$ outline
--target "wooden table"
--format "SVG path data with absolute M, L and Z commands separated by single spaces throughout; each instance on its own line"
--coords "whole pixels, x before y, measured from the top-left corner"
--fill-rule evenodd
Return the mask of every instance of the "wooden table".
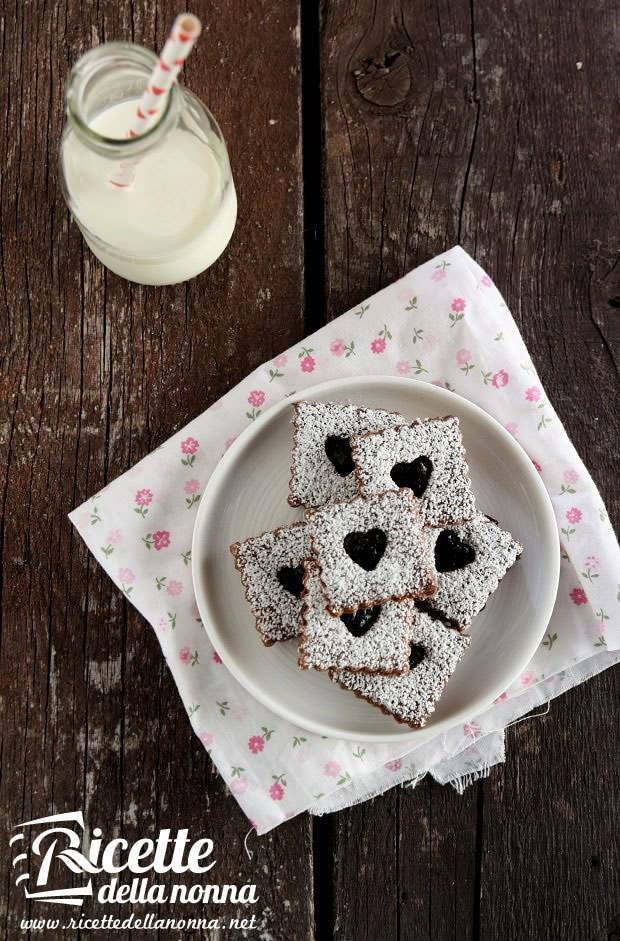
M 303 815 L 251 844 L 256 854 L 250 863 L 242 845 L 248 826 L 190 728 L 153 633 L 95 564 L 68 524 L 66 512 L 135 463 L 262 362 L 421 262 L 459 242 L 492 274 L 507 300 L 553 401 L 618 522 L 618 387 L 620 268 L 617 264 L 617 75 L 612 54 L 615 4 L 472 0 L 392 2 L 253 2 L 192 3 L 208 26 L 187 68 L 186 82 L 216 113 L 229 143 L 241 208 L 230 250 L 208 273 L 185 285 L 155 290 L 126 283 L 103 269 L 84 245 L 60 195 L 56 160 L 63 119 L 61 83 L 77 58 L 94 43 L 123 38 L 158 48 L 179 5 L 172 2 L 23 1 L 2 14 L 1 259 L 3 552 L 1 686 L 4 695 L 0 808 L 8 827 L 25 818 L 80 808 L 87 818 L 132 840 L 165 826 L 217 838 L 219 882 L 257 882 L 262 938 L 291 939 L 616 939 L 620 936 L 617 795 L 618 672 L 608 671 L 552 703 L 550 714 L 509 730 L 507 762 L 462 795 L 427 782 L 320 820 Z M 5 938 L 21 937 L 19 922 L 31 912 L 2 862 Z

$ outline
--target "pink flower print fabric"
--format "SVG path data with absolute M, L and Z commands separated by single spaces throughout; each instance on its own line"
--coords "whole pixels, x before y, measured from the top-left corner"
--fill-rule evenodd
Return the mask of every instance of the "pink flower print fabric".
M 512 317 L 491 278 L 461 248 L 455 248 L 416 269 L 258 369 L 151 455 L 72 512 L 71 520 L 93 554 L 119 588 L 153 626 L 193 728 L 237 802 L 260 835 L 302 811 L 323 812 L 339 809 L 426 774 L 462 790 L 465 781 L 504 759 L 504 728 L 512 721 L 620 659 L 620 553 L 599 494 L 552 407 Z M 231 675 L 209 641 L 199 619 L 191 586 L 191 540 L 200 498 L 221 455 L 252 422 L 260 422 L 270 407 L 291 393 L 322 381 L 353 375 L 390 375 L 430 382 L 452 390 L 478 404 L 510 431 L 535 463 L 552 501 L 558 524 L 561 577 L 555 610 L 539 649 L 516 681 L 486 710 L 413 751 L 407 744 L 358 743 L 323 738 L 285 721 L 252 699 Z

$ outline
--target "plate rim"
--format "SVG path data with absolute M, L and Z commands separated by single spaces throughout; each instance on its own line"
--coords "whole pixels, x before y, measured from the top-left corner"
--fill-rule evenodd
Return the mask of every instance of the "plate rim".
M 207 497 L 220 483 L 228 468 L 236 460 L 236 454 L 262 433 L 266 422 L 273 421 L 294 402 L 357 386 L 388 385 L 398 387 L 416 385 L 432 391 L 439 401 L 464 403 L 464 407 L 493 425 L 503 438 L 533 484 L 544 508 L 543 528 L 557 539 L 557 522 L 550 497 L 541 478 L 524 449 L 496 419 L 477 404 L 454 392 L 423 380 L 385 375 L 353 376 L 324 381 L 288 395 L 268 409 L 263 418 L 244 429 L 217 463 L 204 488 L 193 527 L 191 572 L 195 598 L 204 630 L 222 658 L 224 665 L 248 693 L 280 717 L 316 734 L 353 741 L 397 744 L 396 742 L 423 744 L 435 736 L 443 733 L 487 709 L 507 686 L 503 681 L 493 693 L 476 700 L 471 709 L 461 710 L 455 716 L 441 720 L 435 725 L 412 729 L 394 721 L 395 729 L 388 737 L 378 732 L 356 733 L 304 717 L 284 707 L 265 690 L 247 675 L 227 648 L 225 636 L 220 636 L 214 626 L 215 621 L 200 570 L 198 549 L 204 523 L 211 501 Z M 554 608 L 559 584 L 560 568 L 559 542 L 550 562 L 551 570 L 545 605 L 541 609 L 539 634 L 516 664 L 511 682 L 520 674 L 531 659 L 543 638 Z

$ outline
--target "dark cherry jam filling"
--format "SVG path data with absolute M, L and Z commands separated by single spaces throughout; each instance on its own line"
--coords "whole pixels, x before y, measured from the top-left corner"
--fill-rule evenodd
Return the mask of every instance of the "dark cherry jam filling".
M 476 557 L 474 548 L 460 539 L 456 531 L 444 528 L 437 538 L 435 546 L 435 566 L 438 572 L 443 573 L 454 571 L 463 568 L 474 561 Z
M 433 469 L 433 462 L 426 456 L 421 456 L 410 462 L 399 462 L 394 465 L 390 473 L 391 478 L 398 487 L 411 489 L 416 497 L 422 496 L 428 485 Z
M 343 543 L 345 551 L 354 562 L 367 571 L 374 570 L 383 556 L 387 543 L 387 537 L 384 531 L 377 528 L 373 528 L 365 532 L 356 531 L 346 534 Z
M 426 658 L 426 650 L 422 645 L 413 643 L 410 648 L 409 665 L 410 669 L 413 669 L 421 663 Z
M 365 635 L 376 622 L 382 610 L 381 605 L 368 608 L 361 609 L 354 614 L 342 614 L 340 618 L 350 633 L 357 638 Z
M 325 451 L 328 458 L 334 467 L 336 471 L 341 477 L 345 477 L 351 474 L 354 468 L 351 449 L 350 439 L 345 436 L 331 435 L 325 439 Z
M 301 564 L 295 567 L 289 566 L 283 566 L 275 573 L 278 581 L 284 589 L 296 597 L 300 599 L 304 586 L 304 566 Z

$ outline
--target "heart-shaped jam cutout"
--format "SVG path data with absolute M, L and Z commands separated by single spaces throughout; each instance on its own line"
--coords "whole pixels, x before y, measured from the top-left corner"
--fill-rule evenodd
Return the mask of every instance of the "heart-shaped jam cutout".
M 426 658 L 426 650 L 422 645 L 414 643 L 410 648 L 409 665 L 410 669 L 413 669 L 421 663 Z
M 376 527 L 364 532 L 355 531 L 347 534 L 344 539 L 344 549 L 351 559 L 358 565 L 367 571 L 374 570 L 383 556 L 387 543 L 387 537 L 384 531 Z
M 331 435 L 325 439 L 325 451 L 328 458 L 334 467 L 336 471 L 341 477 L 345 477 L 351 474 L 354 468 L 351 449 L 350 439 L 345 436 Z
M 444 529 L 439 535 L 435 544 L 435 566 L 438 572 L 443 573 L 454 571 L 465 567 L 475 561 L 476 555 L 474 548 L 460 539 L 456 531 L 449 529 Z
M 340 618 L 345 625 L 347 629 L 354 637 L 358 638 L 366 634 L 376 622 L 381 612 L 381 604 L 373 607 L 358 610 L 355 614 L 342 614 Z
M 282 566 L 276 573 L 277 580 L 284 589 L 296 597 L 300 598 L 304 588 L 304 566 L 300 564 L 295 567 L 291 566 Z
M 399 462 L 392 467 L 390 474 L 391 478 L 398 487 L 406 488 L 410 488 L 416 497 L 422 496 L 428 485 L 433 469 L 433 462 L 426 456 L 421 456 L 410 462 Z

